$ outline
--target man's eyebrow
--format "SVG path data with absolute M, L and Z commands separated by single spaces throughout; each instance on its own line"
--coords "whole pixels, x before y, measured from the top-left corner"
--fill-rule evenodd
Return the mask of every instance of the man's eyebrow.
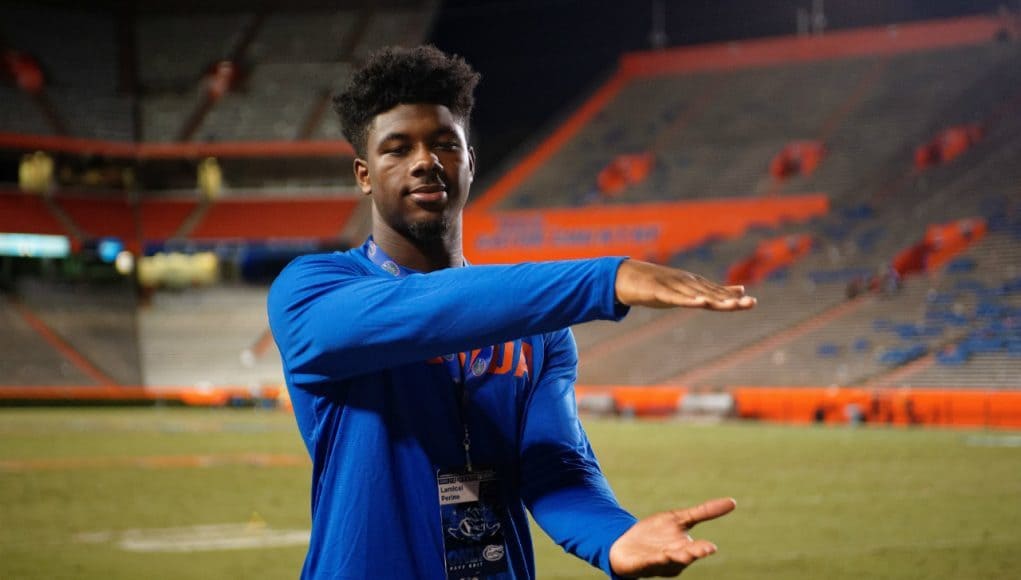
M 405 133 L 394 132 L 386 135 L 379 141 L 380 145 L 389 141 L 406 141 L 410 139 L 409 135 Z
M 402 142 L 411 140 L 411 136 L 407 133 L 395 132 L 391 132 L 382 137 L 379 141 L 379 146 L 383 146 L 390 142 L 395 141 Z M 441 127 L 432 132 L 430 136 L 432 138 L 452 136 L 457 137 L 458 133 L 454 127 L 444 126 L 446 127 Z

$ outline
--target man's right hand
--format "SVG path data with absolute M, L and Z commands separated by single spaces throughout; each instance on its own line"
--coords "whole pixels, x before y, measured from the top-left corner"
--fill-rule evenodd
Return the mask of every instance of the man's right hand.
M 706 540 L 693 538 L 688 534 L 696 524 L 721 517 L 736 508 L 736 502 L 731 498 L 721 498 L 706 502 L 695 507 L 658 513 L 640 520 L 614 542 L 609 553 L 611 567 L 617 575 L 636 578 L 676 576 L 695 561 L 709 556 L 717 551 L 715 544 Z
M 618 269 L 615 284 L 616 298 L 620 303 L 631 306 L 642 306 L 656 308 L 688 307 L 724 311 L 748 310 L 756 305 L 756 298 L 745 295 L 744 286 L 723 286 L 712 282 L 696 274 L 677 269 L 641 261 L 628 259 L 623 261 Z

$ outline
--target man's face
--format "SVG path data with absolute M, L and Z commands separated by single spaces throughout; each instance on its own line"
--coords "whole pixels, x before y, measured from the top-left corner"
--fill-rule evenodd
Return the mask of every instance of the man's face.
M 356 159 L 354 166 L 356 178 L 362 191 L 373 196 L 376 216 L 384 225 L 413 240 L 424 241 L 441 237 L 458 221 L 467 199 L 474 171 L 474 152 L 467 144 L 463 127 L 446 106 L 429 104 L 402 104 L 376 116 L 369 128 L 364 159 Z

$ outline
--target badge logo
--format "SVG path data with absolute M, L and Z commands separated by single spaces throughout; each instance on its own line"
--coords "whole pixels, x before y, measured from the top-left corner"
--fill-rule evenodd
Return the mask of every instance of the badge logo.
M 475 376 L 479 377 L 483 375 L 487 369 L 489 365 L 489 361 L 484 358 L 480 357 L 476 358 L 472 365 L 472 371 Z
M 368 247 L 367 252 L 370 257 L 374 257 L 375 256 L 377 251 L 377 247 L 375 243 L 371 241 L 370 241 L 368 245 Z
M 387 260 L 381 266 L 385 271 L 396 277 L 400 275 L 400 269 L 398 265 L 392 261 Z
M 447 532 L 452 536 L 459 539 L 477 542 L 481 540 L 484 536 L 491 536 L 500 530 L 501 526 L 500 522 L 489 521 L 486 514 L 480 506 L 471 506 L 466 509 L 463 517 L 456 528 L 448 528 Z
M 487 561 L 494 562 L 503 558 L 505 553 L 504 546 L 500 545 L 492 544 L 485 547 L 483 551 L 482 555 Z

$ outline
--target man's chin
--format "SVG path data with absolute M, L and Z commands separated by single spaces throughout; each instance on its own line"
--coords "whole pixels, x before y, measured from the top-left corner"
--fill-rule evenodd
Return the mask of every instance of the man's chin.
M 424 220 L 410 223 L 407 227 L 407 233 L 411 239 L 421 242 L 429 242 L 442 239 L 446 234 L 449 229 L 449 221 L 446 219 L 439 218 L 431 220 Z

